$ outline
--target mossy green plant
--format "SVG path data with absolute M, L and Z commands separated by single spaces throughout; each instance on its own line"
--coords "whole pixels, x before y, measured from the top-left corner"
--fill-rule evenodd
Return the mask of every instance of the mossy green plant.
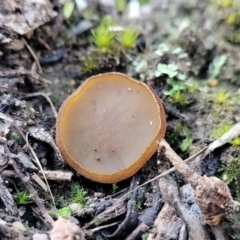
M 141 210 L 142 210 L 141 204 L 142 206 L 141 202 L 135 201 L 132 202 L 132 203 L 136 211 L 139 212 Z
M 11 134 L 11 138 L 15 141 L 17 141 L 19 138 L 20 137 L 18 133 L 16 132 L 12 132 Z
M 32 202 L 32 197 L 33 195 L 28 193 L 26 190 L 20 191 L 17 190 L 17 193 L 13 194 L 14 200 L 15 200 L 17 205 L 26 205 Z
M 232 185 L 235 189 L 234 190 L 236 194 L 235 195 L 238 199 L 239 201 L 240 193 L 240 187 L 239 189 L 240 180 L 239 176 L 240 170 L 239 172 L 240 166 L 240 159 L 238 158 L 234 158 L 236 159 L 231 160 L 231 162 L 220 165 L 222 166 L 219 169 L 220 174 L 221 172 L 221 178 L 225 183 L 229 185 L 232 184 Z
M 214 100 L 215 103 L 217 104 L 224 105 L 228 104 L 230 99 L 231 99 L 231 96 L 229 92 L 227 92 L 223 89 L 219 89 L 216 94 Z
M 60 209 L 59 208 L 57 212 L 59 216 L 64 217 L 70 217 L 71 215 L 71 211 L 70 207 L 64 207 Z
M 91 31 L 93 41 L 95 45 L 99 50 L 103 51 L 107 51 L 108 48 L 110 48 L 114 41 L 115 34 L 111 31 L 109 29 L 109 25 L 105 24 L 106 23 L 101 23 L 100 25 L 95 28 Z
M 180 148 L 182 152 L 186 152 L 188 150 L 192 143 L 192 139 L 189 133 L 187 133 L 185 138 L 182 142 L 180 146 Z
M 67 207 L 63 207 L 59 209 L 57 209 L 54 207 L 50 209 L 49 214 L 51 216 L 55 219 L 57 219 L 59 216 L 64 217 L 70 217 L 72 213 L 70 207 L 66 206 Z
M 118 188 L 117 184 L 115 183 L 113 183 L 112 186 L 112 192 L 113 194 L 116 193 L 116 192 Z
M 220 123 L 212 127 L 210 131 L 210 135 L 212 138 L 217 139 L 219 138 L 224 134 L 231 128 L 232 124 L 228 122 L 224 121 L 221 121 Z
M 240 137 L 237 137 L 235 138 L 230 142 L 232 146 L 237 147 L 239 147 L 240 145 Z
M 186 125 L 179 121 L 178 121 L 174 124 L 174 128 L 172 132 L 167 135 L 167 141 L 173 145 L 178 144 L 178 146 L 180 141 L 180 145 L 179 148 L 180 148 L 182 152 L 186 152 L 188 150 L 192 143 L 192 139 L 191 134 L 189 130 Z
M 87 191 L 86 191 L 81 187 L 77 184 L 76 183 L 72 183 L 71 186 L 71 194 L 70 192 L 71 198 L 71 202 L 74 203 L 79 203 L 83 208 L 86 204 L 86 200 L 87 201 L 86 197 L 87 195 Z
M 91 73 L 96 67 L 95 61 L 94 61 L 93 57 L 89 57 L 85 59 L 82 63 L 82 65 L 81 69 L 82 73 Z
M 118 37 L 120 43 L 122 47 L 129 49 L 129 48 L 133 48 L 135 46 L 137 37 L 138 36 L 136 32 L 131 29 L 132 28 L 126 27 L 128 28 L 125 28 L 123 32 L 120 34 L 119 39 Z
M 175 103 L 181 105 L 179 106 L 183 106 L 187 104 L 188 102 L 186 98 L 184 96 L 183 91 L 179 90 L 177 90 L 168 95 L 171 97 L 169 98 L 171 103 Z

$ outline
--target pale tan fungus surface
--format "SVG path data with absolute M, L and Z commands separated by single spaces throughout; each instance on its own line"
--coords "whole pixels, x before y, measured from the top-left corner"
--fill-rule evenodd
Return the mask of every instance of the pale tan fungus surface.
M 140 158 L 159 133 L 161 125 L 161 121 L 158 102 L 151 91 L 147 90 L 146 86 L 134 80 L 130 80 L 125 75 L 115 73 L 99 75 L 88 80 L 65 102 L 64 109 L 61 110 L 60 133 L 61 143 L 70 156 L 84 168 L 91 172 L 102 174 L 112 174 L 123 169 L 127 168 Z M 154 148 L 157 149 L 157 143 L 154 141 Z M 163 128 L 163 136 L 165 132 L 165 124 Z

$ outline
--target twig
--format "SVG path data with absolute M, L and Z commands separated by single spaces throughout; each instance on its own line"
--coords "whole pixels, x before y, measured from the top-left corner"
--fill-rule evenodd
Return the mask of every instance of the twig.
M 17 164 L 12 158 L 9 162 L 12 166 L 15 172 L 20 178 L 25 185 L 28 190 L 32 195 L 33 200 L 34 200 L 38 207 L 47 224 L 50 224 L 50 226 L 53 226 L 54 221 L 48 213 L 42 201 L 39 197 L 36 190 L 35 190 L 30 181 L 30 179 L 29 175 L 26 176 L 22 173 Z
M 0 73 L 0 78 L 3 77 L 12 77 L 25 75 L 38 81 L 38 82 L 35 83 L 40 84 L 38 83 L 44 84 L 51 84 L 51 82 L 38 74 L 22 68 L 20 68 L 16 70 L 1 70 Z
M 178 216 L 185 222 L 188 227 L 189 237 L 189 239 L 202 240 L 209 240 L 210 238 L 207 233 L 206 229 L 202 223 L 202 221 L 195 216 L 191 211 L 191 209 L 187 208 L 183 203 L 182 199 L 180 199 L 179 191 L 178 188 L 177 184 L 175 180 L 172 176 L 164 176 L 166 177 L 160 179 L 159 184 L 160 189 L 162 194 L 162 197 L 165 203 L 167 203 L 176 210 Z M 190 192 L 187 193 L 189 194 L 188 198 L 191 202 L 191 197 Z M 192 200 L 194 199 L 194 195 L 193 197 L 192 195 Z M 201 214 L 199 211 L 199 215 L 201 216 Z M 193 191 L 192 194 L 193 195 Z
M 240 122 L 238 122 L 229 130 L 218 139 L 214 141 L 209 145 L 207 150 L 206 151 L 203 155 L 203 158 L 213 151 L 217 148 L 218 148 L 224 145 L 229 142 L 236 137 L 240 135 Z
M 171 173 L 175 171 L 176 169 L 177 168 L 173 167 L 168 170 L 167 170 L 161 174 L 156 176 L 156 177 L 153 178 L 140 185 L 134 189 L 126 193 L 125 195 L 118 199 L 119 200 L 120 200 L 133 192 L 138 189 L 142 187 L 143 186 L 147 185 L 147 184 L 152 182 Z M 198 156 L 202 154 L 207 148 L 206 146 L 205 148 L 204 148 L 192 156 L 188 158 L 183 162 L 187 163 L 193 160 Z
M 220 147 L 229 142 L 234 138 L 240 135 L 240 122 L 236 124 L 230 129 L 230 130 L 218 139 L 214 141 L 208 146 L 204 148 L 192 156 L 183 161 L 186 163 L 188 163 L 193 160 L 196 160 L 196 164 L 197 163 L 203 159 L 211 152 L 217 148 Z M 135 189 L 132 190 L 127 193 L 122 198 L 130 194 L 134 191 L 143 186 L 164 176 L 165 176 L 175 171 L 176 169 L 177 168 L 173 167 L 152 179 L 151 179 L 140 185 Z M 119 201 L 121 199 L 120 197 Z
M 137 226 L 137 228 L 125 239 L 128 240 L 132 240 L 139 239 L 140 236 L 144 233 L 149 230 L 149 226 L 144 223 L 141 223 L 141 224 Z
M 162 152 L 169 160 L 175 167 L 177 171 L 181 173 L 186 181 L 191 184 L 193 188 L 196 202 L 201 210 L 204 222 L 210 225 L 218 225 L 223 218 L 229 213 L 235 211 L 239 207 L 239 203 L 233 200 L 229 189 L 226 184 L 216 177 L 212 177 L 202 176 L 190 168 L 174 151 L 164 139 L 159 142 L 159 148 Z
M 28 132 L 25 137 L 25 135 L 24 135 L 22 131 L 17 125 L 16 123 L 15 125 L 15 122 L 12 123 L 13 125 L 17 130 L 25 141 L 34 159 L 34 160 L 37 164 L 43 174 L 44 179 L 46 184 L 48 187 L 50 195 L 51 196 L 54 207 L 56 208 L 55 201 L 51 190 L 45 175 L 44 176 L 43 169 L 39 160 L 33 149 L 30 145 L 28 141 Z
M 59 181 L 71 181 L 73 174 L 72 172 L 60 171 L 61 170 L 56 171 L 52 171 L 44 170 L 43 171 L 44 174 L 48 180 Z M 2 176 L 5 177 L 19 177 L 15 175 L 14 171 L 10 170 L 3 170 L 1 173 Z M 43 174 L 40 172 L 39 174 L 41 178 L 43 178 Z
M 90 236 L 91 235 L 95 232 L 100 231 L 100 230 L 108 228 L 116 225 L 120 223 L 119 222 L 116 222 L 102 226 L 97 227 L 93 229 L 87 231 L 87 234 Z
M 32 173 L 34 174 L 30 177 L 41 187 L 42 187 L 42 189 L 46 192 L 48 192 L 48 187 L 47 186 L 39 176 L 35 173 Z
M 39 37 L 38 40 L 47 50 L 51 51 L 52 50 L 50 46 L 47 44 L 43 38 Z
M 49 191 L 50 195 L 51 196 L 54 207 L 56 208 L 55 201 L 50 187 L 47 180 L 45 175 L 44 175 L 42 166 L 35 152 L 31 146 L 30 145 L 28 141 L 28 134 L 27 132 L 25 140 L 30 151 L 35 161 L 39 167 L 43 175 L 44 179 Z
M 29 52 L 30 52 L 36 63 L 38 68 L 40 74 L 41 73 L 42 75 L 43 72 L 41 66 L 37 57 L 34 52 L 30 46 L 24 38 L 22 38 L 22 40 L 27 48 Z

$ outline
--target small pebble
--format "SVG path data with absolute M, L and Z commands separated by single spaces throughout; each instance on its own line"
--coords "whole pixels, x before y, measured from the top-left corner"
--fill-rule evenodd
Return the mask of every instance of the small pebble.
M 33 240 L 48 240 L 49 239 L 47 234 L 45 234 L 35 233 L 32 237 Z
M 42 158 L 41 161 L 42 166 L 45 167 L 47 166 L 47 159 L 46 158 Z
M 208 85 L 211 87 L 216 87 L 217 83 L 218 85 L 218 80 L 214 78 L 212 78 L 208 80 Z
M 95 192 L 94 194 L 94 198 L 103 198 L 105 195 L 103 193 L 99 192 Z

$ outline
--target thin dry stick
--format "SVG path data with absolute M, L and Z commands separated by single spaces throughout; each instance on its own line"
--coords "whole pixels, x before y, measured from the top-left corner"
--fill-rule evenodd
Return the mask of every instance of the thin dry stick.
M 230 129 L 218 139 L 212 142 L 208 147 L 208 148 L 203 156 L 204 157 L 206 156 L 217 148 L 218 148 L 224 145 L 229 142 L 231 142 L 231 140 L 240 135 L 240 122 L 237 123 L 230 128 L 232 129 Z
M 41 66 L 37 57 L 32 49 L 24 38 L 22 38 L 22 40 L 29 51 L 34 59 L 37 65 L 39 72 L 40 73 L 42 74 L 43 72 Z
M 25 140 L 30 151 L 35 161 L 39 167 L 43 175 L 44 179 L 45 182 L 48 188 L 53 203 L 55 208 L 56 208 L 55 201 L 50 187 L 45 174 L 44 175 L 44 171 L 40 162 L 35 152 L 31 146 L 30 145 L 28 139 L 28 134 L 27 132 Z
M 48 180 L 59 181 L 71 181 L 73 174 L 72 172 L 61 171 L 59 170 L 55 171 L 49 170 L 51 171 L 45 170 L 43 171 L 45 175 Z M 17 177 L 14 172 L 13 170 L 3 170 L 1 173 L 2 176 L 5 177 Z M 39 173 L 40 177 L 43 178 L 42 173 Z
M 207 177 L 206 175 L 202 176 L 198 173 L 192 169 L 178 156 L 166 141 L 163 138 L 159 143 L 159 147 L 162 152 L 175 167 L 179 173 L 181 173 L 186 181 L 191 184 L 194 190 L 195 199 L 202 213 L 203 221 L 210 225 L 218 225 L 225 216 L 231 212 L 238 210 L 240 204 L 232 199 L 231 193 L 226 183 L 222 182 L 219 178 L 215 177 Z
M 186 163 L 187 163 L 199 157 L 199 162 L 202 158 L 203 159 L 210 153 L 217 148 L 218 148 L 229 142 L 236 137 L 240 135 L 240 122 L 239 122 L 233 126 L 228 132 L 223 135 L 218 139 L 214 141 L 208 146 L 204 148 L 192 156 L 183 161 Z M 127 193 L 122 197 L 120 199 L 130 194 L 134 191 L 143 186 L 164 176 L 165 176 L 170 173 L 175 171 L 176 170 L 175 167 L 173 167 L 168 170 L 157 176 L 140 185 L 135 189 L 132 190 Z
M 95 232 L 100 231 L 100 230 L 108 228 L 116 225 L 120 223 L 119 222 L 116 222 L 102 226 L 100 226 L 90 230 L 87 231 L 91 234 L 93 234 Z
M 38 81 L 37 83 L 40 84 L 38 83 L 47 84 L 51 84 L 51 82 L 38 74 L 34 72 L 32 72 L 23 68 L 20 68 L 16 70 L 4 70 L 0 71 L 0 77 L 9 77 L 7 78 L 13 77 L 25 75 Z
M 161 174 L 156 176 L 156 177 L 153 178 L 140 185 L 134 189 L 130 191 L 123 196 L 116 201 L 118 201 L 124 198 L 128 195 L 135 191 L 141 187 L 147 185 L 147 184 L 156 180 L 167 175 L 176 170 L 175 167 L 173 167 L 168 170 L 167 170 Z M 202 154 L 207 148 L 206 146 L 205 148 L 204 148 L 192 156 L 188 158 L 183 162 L 187 163 L 191 161 L 197 157 L 198 156 Z
M 40 211 L 42 215 L 46 221 L 46 222 L 52 226 L 53 226 L 54 221 L 53 220 L 48 213 L 42 201 L 39 197 L 36 191 L 32 185 L 30 181 L 30 177 L 29 176 L 25 176 L 19 168 L 15 160 L 11 159 L 9 162 L 12 166 L 15 172 L 19 177 L 25 185 L 30 193 L 33 194 L 32 197 L 35 202 L 39 208 Z M 6 149 L 9 153 L 8 147 L 6 145 Z
M 34 151 L 30 145 L 28 141 L 28 133 L 26 134 L 26 138 L 22 131 L 15 123 L 15 122 L 12 123 L 13 125 L 17 130 L 25 141 L 30 151 L 33 156 L 35 161 L 38 165 L 43 175 L 44 180 L 46 184 L 48 187 L 50 195 L 51 196 L 54 207 L 56 208 L 55 201 L 51 190 L 46 177 L 44 173 L 43 169 L 39 160 Z
M 46 177 L 44 173 L 43 169 L 39 160 L 34 151 L 30 145 L 28 141 L 28 132 L 25 138 L 25 136 L 22 131 L 15 123 L 13 119 L 9 117 L 9 121 L 12 120 L 12 123 L 13 125 L 17 130 L 25 141 L 33 156 L 35 161 L 38 165 L 43 175 L 43 177 L 47 186 L 48 186 L 49 192 L 51 196 L 54 207 L 56 208 L 55 201 L 51 190 Z M 4 117 L 0 115 L 0 119 L 2 117 Z M 4 119 L 6 119 L 5 117 Z

